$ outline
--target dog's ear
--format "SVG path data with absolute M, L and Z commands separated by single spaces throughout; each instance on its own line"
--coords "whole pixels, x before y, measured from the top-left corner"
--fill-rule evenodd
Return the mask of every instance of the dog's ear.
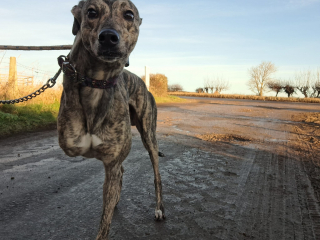
M 74 21 L 72 31 L 73 35 L 77 35 L 77 34 L 80 29 L 80 24 L 76 18 L 74 18 Z
M 128 58 L 126 63 L 125 66 L 125 67 L 129 67 L 130 63 L 129 62 L 129 58 Z
M 80 30 L 81 16 L 81 8 L 77 5 L 73 7 L 71 11 L 74 17 L 74 21 L 72 31 L 73 35 L 77 35 L 78 31 Z
M 142 23 L 143 18 L 140 18 L 140 22 L 139 27 Z

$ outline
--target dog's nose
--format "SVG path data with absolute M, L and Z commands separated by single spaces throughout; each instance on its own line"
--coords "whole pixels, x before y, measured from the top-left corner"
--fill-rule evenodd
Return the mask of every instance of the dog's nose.
M 120 41 L 120 37 L 116 30 L 110 29 L 105 29 L 107 30 L 102 30 L 99 35 L 99 40 L 100 44 L 106 47 L 112 47 L 116 46 L 119 42 Z

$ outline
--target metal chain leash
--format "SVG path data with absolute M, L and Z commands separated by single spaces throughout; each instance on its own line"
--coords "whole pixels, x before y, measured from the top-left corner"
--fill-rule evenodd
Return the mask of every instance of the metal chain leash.
M 0 100 L 0 104 L 13 104 L 18 103 L 25 102 L 36 97 L 45 91 L 46 89 L 51 88 L 56 84 L 56 81 L 60 74 L 62 70 L 61 68 L 60 68 L 53 78 L 49 79 L 46 84 L 45 84 L 40 88 L 34 92 L 28 95 L 27 96 L 12 100 Z M 70 50 L 72 47 L 72 45 L 68 45 L 50 46 L 18 46 L 4 45 L 0 45 L 0 50 L 25 50 L 29 51 L 33 50 Z
M 25 102 L 32 99 L 36 97 L 45 91 L 46 89 L 51 88 L 56 84 L 56 81 L 60 74 L 62 70 L 61 68 L 60 68 L 53 78 L 49 79 L 46 84 L 45 84 L 40 88 L 34 92 L 28 95 L 27 96 L 12 100 L 0 100 L 0 104 L 13 104 L 18 103 Z

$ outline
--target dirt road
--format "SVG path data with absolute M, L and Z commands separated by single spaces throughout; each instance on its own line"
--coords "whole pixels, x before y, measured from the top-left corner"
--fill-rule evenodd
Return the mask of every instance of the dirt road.
M 159 115 L 158 130 L 160 150 L 167 156 L 161 159 L 160 169 L 163 181 L 164 200 L 167 218 L 165 222 L 154 222 L 153 217 L 155 203 L 152 167 L 147 153 L 144 149 L 137 132 L 133 130 L 133 143 L 131 152 L 124 164 L 125 171 L 121 199 L 114 216 L 111 228 L 110 239 L 120 240 L 125 239 L 177 239 L 277 239 L 320 239 L 320 208 L 314 192 L 314 184 L 310 181 L 302 160 L 306 160 L 291 152 L 290 145 L 297 137 L 292 128 L 297 124 L 291 121 L 291 116 L 301 112 L 320 111 L 319 106 L 315 104 L 286 103 L 203 99 L 199 102 L 163 105 L 158 108 Z M 102 206 L 102 186 L 104 178 L 104 170 L 101 162 L 90 159 L 66 157 L 58 146 L 56 131 L 48 131 L 0 140 L 0 240 L 37 239 L 41 240 L 56 239 L 96 239 Z

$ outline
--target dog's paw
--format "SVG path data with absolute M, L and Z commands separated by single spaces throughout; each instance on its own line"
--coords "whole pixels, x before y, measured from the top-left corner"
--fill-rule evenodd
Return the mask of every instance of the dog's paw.
M 165 157 L 165 156 L 162 152 L 158 152 L 158 156 L 161 157 Z
M 165 219 L 165 217 L 164 213 L 160 210 L 155 210 L 155 220 L 160 221 Z

